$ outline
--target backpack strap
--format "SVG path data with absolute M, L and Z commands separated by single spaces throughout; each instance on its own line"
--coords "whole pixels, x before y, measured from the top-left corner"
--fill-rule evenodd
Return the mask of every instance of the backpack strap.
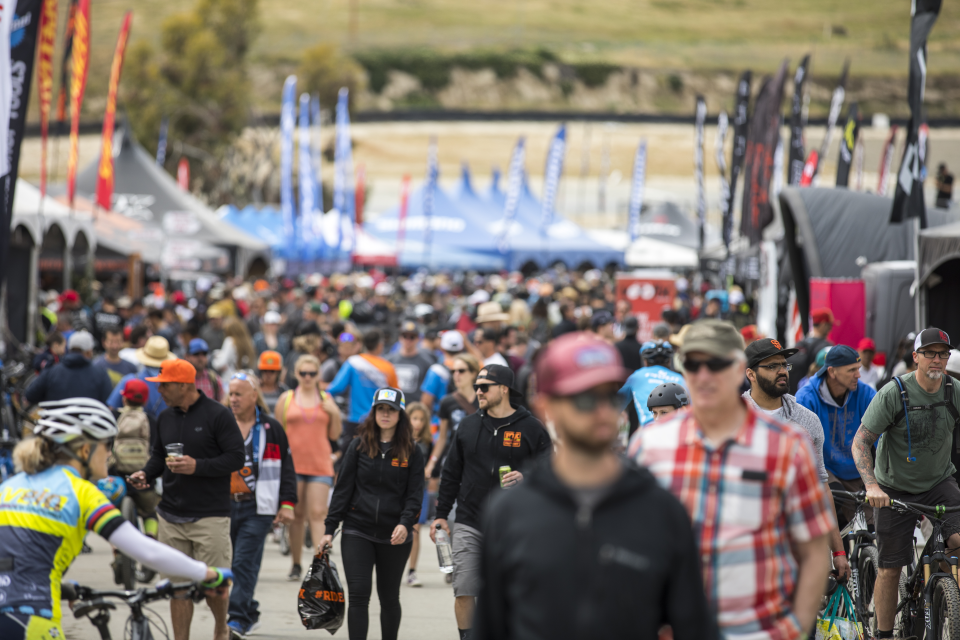
M 907 433 L 908 452 L 907 459 L 908 462 L 915 462 L 916 458 L 912 454 L 912 442 L 909 423 L 908 412 L 909 405 L 907 393 L 905 386 L 901 377 L 897 375 L 894 379 L 899 389 L 903 405 L 903 410 L 896 416 L 893 424 L 896 425 L 899 421 L 901 414 L 905 422 Z
M 953 381 L 951 375 L 944 373 L 945 391 L 945 404 L 947 409 L 954 421 L 954 444 L 956 453 L 960 455 L 960 413 L 954 404 L 953 399 L 954 392 Z

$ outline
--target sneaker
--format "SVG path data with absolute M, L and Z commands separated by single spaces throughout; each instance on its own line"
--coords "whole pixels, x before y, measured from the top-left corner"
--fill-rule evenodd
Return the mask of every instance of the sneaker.
M 410 571 L 407 580 L 407 585 L 411 587 L 422 587 L 422 583 L 419 579 L 415 571 Z
M 235 620 L 233 621 L 229 621 L 227 625 L 230 633 L 231 640 L 241 640 L 245 638 L 246 634 L 241 623 Z
M 287 581 L 297 581 L 301 580 L 302 569 L 300 565 L 294 564 L 290 572 L 287 577 Z
M 261 622 L 258 620 L 253 622 L 247 627 L 246 631 L 246 635 L 250 634 L 261 626 Z

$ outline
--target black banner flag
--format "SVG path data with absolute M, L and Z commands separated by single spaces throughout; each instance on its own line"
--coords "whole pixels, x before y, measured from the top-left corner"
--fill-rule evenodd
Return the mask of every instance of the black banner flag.
M 839 148 L 839 156 L 837 168 L 836 186 L 841 187 L 848 187 L 849 175 L 858 138 L 860 125 L 860 119 L 858 111 L 858 104 L 855 102 L 850 105 L 847 118 Z
M 746 143 L 749 121 L 749 104 L 752 73 L 748 70 L 743 72 L 738 83 L 736 102 L 733 117 L 733 142 L 728 200 L 724 213 L 723 227 L 725 244 L 729 246 L 731 232 L 733 227 L 734 202 L 738 179 L 743 167 L 746 148 Z
M 788 185 L 799 185 L 803 171 L 805 155 L 803 131 L 805 123 L 803 117 L 803 88 L 808 72 L 809 54 L 802 59 L 796 71 L 794 78 L 794 92 L 792 101 L 790 127 L 791 131 L 788 171 Z

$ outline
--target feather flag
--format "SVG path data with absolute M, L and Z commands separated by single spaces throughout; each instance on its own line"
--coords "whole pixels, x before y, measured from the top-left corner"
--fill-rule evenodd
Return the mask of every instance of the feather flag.
M 70 144 L 69 148 L 67 184 L 68 200 L 72 209 L 76 190 L 76 177 L 79 159 L 79 124 L 80 114 L 89 66 L 90 26 L 90 0 L 80 0 L 75 16 L 74 31 L 72 42 L 72 65 L 70 87 L 71 119 Z
M 298 181 L 300 211 L 299 222 L 299 238 L 302 242 L 302 255 L 305 260 L 311 260 L 316 259 L 318 251 L 314 227 L 314 217 L 316 213 L 314 174 L 312 164 L 310 118 L 310 95 L 304 92 L 299 98 Z
M 424 219 L 423 241 L 428 257 L 428 266 L 432 243 L 432 224 L 433 206 L 436 190 L 439 170 L 438 165 L 438 145 L 436 137 L 431 136 L 428 148 L 428 152 L 426 182 L 422 202 L 422 215 Z
M 523 184 L 525 161 L 525 140 L 522 136 L 517 143 L 510 163 L 502 226 L 498 238 L 498 246 L 501 253 L 506 253 L 509 247 L 509 235 L 519 204 Z
M 321 113 L 319 95 L 313 94 L 311 101 L 311 119 L 313 130 L 311 140 L 315 140 L 315 144 L 311 143 L 311 151 L 312 165 L 314 176 L 314 184 L 316 188 L 314 199 L 316 206 L 318 212 L 323 213 L 324 207 L 322 181 L 322 174 L 321 170 L 322 166 L 321 141 Z M 318 219 L 315 219 L 315 233 L 322 239 L 322 233 L 321 229 L 322 221 L 322 216 Z
M 280 127 L 280 189 L 281 211 L 286 252 L 289 258 L 293 258 L 296 243 L 295 222 L 295 209 L 292 180 L 293 154 L 293 139 L 296 117 L 296 76 L 291 75 L 286 78 L 283 86 Z
M 70 75 L 72 55 L 72 44 L 75 31 L 76 17 L 79 0 L 70 0 L 68 15 L 64 39 L 64 48 L 61 63 L 60 83 L 57 101 L 57 112 L 56 119 L 61 123 L 66 120 L 67 101 L 70 91 Z
M 647 153 L 647 143 L 645 139 L 639 143 L 635 156 L 631 186 L 631 193 L 629 205 L 628 231 L 631 242 L 635 241 L 640 235 L 640 219 L 644 196 Z
M 337 243 L 338 254 L 342 257 L 351 255 L 353 251 L 353 235 L 355 219 L 353 210 L 354 202 L 352 183 L 353 169 L 349 108 L 349 93 L 346 87 L 340 89 L 336 109 L 334 188 L 333 205 L 339 216 Z
M 697 185 L 697 215 L 699 230 L 699 246 L 702 251 L 704 244 L 706 209 L 705 185 L 703 160 L 704 130 L 707 109 L 705 100 L 702 96 L 698 96 L 696 102 L 695 127 L 695 177 Z
M 111 69 L 111 73 L 108 88 L 108 95 L 102 131 L 101 151 L 96 192 L 97 204 L 105 210 L 110 210 L 112 206 L 112 198 L 114 187 L 114 167 L 113 138 L 115 121 L 117 96 L 126 44 L 128 40 L 132 17 L 132 12 L 127 11 L 118 38 Z
M 57 0 L 43 0 L 40 20 L 38 45 L 37 72 L 40 124 L 41 132 L 41 155 L 39 187 L 42 198 L 46 193 L 47 169 L 47 154 L 50 112 L 52 104 L 53 82 L 53 60 L 56 43 L 57 27 L 57 14 L 58 4 Z
M 168 117 L 164 116 L 161 121 L 158 142 L 156 160 L 156 164 L 162 168 L 165 162 L 167 142 L 169 119 Z
M 562 124 L 554 137 L 549 149 L 546 164 L 544 189 L 541 207 L 541 234 L 545 234 L 547 229 L 553 220 L 553 213 L 555 208 L 556 198 L 563 167 L 566 143 L 566 125 Z
M 732 227 L 732 217 L 728 213 L 730 187 L 726 175 L 726 165 L 724 149 L 726 137 L 729 125 L 728 117 L 726 111 L 721 111 L 718 117 L 718 126 L 715 141 L 715 159 L 718 170 L 720 182 L 720 198 L 722 217 L 722 237 L 724 245 L 728 252 L 731 239 Z

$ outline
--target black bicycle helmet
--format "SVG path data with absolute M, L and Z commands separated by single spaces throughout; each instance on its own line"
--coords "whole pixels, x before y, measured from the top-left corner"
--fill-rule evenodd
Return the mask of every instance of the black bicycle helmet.
M 670 406 L 676 409 L 689 405 L 689 399 L 686 389 L 680 385 L 675 383 L 664 383 L 654 388 L 648 397 L 647 404 L 648 409 L 652 409 L 658 407 Z
M 642 358 L 653 364 L 663 364 L 669 362 L 673 354 L 673 346 L 668 342 L 661 342 L 649 341 L 642 344 L 640 354 Z

